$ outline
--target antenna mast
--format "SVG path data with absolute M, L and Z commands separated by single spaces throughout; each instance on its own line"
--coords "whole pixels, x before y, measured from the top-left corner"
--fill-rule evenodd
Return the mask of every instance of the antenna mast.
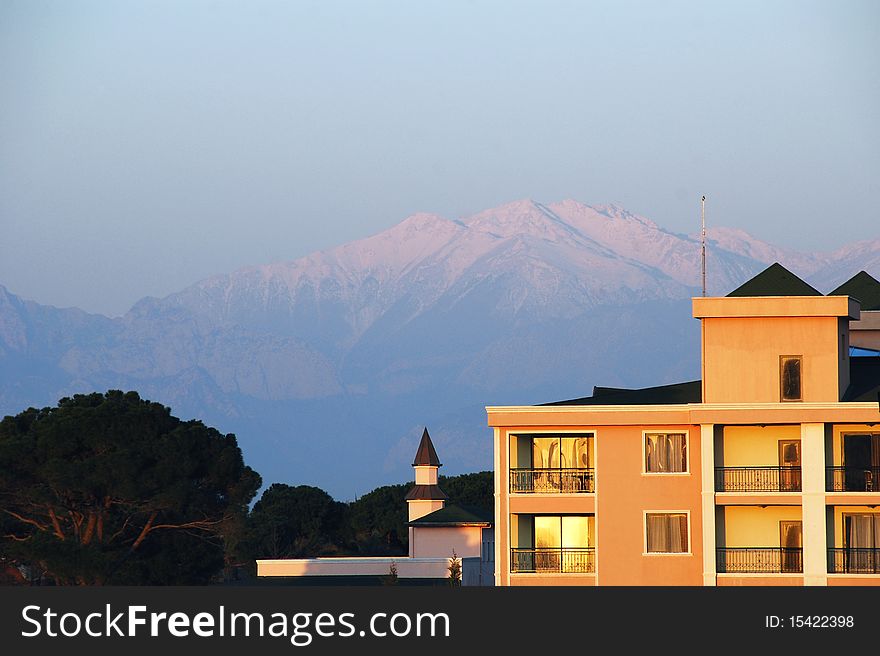
M 702 290 L 702 296 L 706 297 L 706 236 L 705 213 L 705 203 L 706 197 L 704 194 L 701 198 L 701 268 Z

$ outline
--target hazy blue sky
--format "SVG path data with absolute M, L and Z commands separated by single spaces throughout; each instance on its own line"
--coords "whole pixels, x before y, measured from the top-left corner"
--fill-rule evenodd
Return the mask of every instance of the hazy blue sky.
M 211 274 L 259 263 L 287 260 L 383 230 L 418 210 L 458 217 L 525 196 L 548 202 L 571 197 L 589 203 L 616 202 L 679 233 L 698 230 L 700 193 L 708 194 L 709 224 L 736 226 L 775 243 L 816 251 L 880 235 L 880 66 L 880 3 L 873 1 L 728 2 L 388 2 L 0 1 L 0 282 L 15 293 L 46 303 L 120 314 L 143 295 L 165 295 Z

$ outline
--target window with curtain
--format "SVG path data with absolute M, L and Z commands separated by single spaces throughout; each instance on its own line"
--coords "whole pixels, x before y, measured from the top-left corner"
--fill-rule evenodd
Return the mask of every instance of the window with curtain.
M 592 545 L 592 516 L 584 515 L 573 515 L 553 516 L 537 515 L 533 517 L 534 527 L 534 539 L 536 548 L 586 548 Z
M 880 547 L 880 514 L 873 514 L 848 514 L 844 515 L 844 521 L 846 544 L 848 548 L 861 549 L 874 549 Z
M 646 545 L 648 553 L 689 553 L 687 517 L 687 513 L 646 513 Z
M 532 467 L 536 469 L 575 468 L 582 468 L 587 469 L 591 467 L 591 442 L 592 436 L 559 436 L 545 437 L 532 437 Z
M 878 571 L 879 561 L 877 551 L 880 547 L 880 513 L 844 514 L 844 533 L 846 548 L 846 571 L 858 573 L 873 573 Z
M 781 401 L 798 401 L 802 400 L 802 387 L 801 383 L 802 365 L 802 356 L 780 356 L 780 373 Z
M 515 493 L 591 493 L 595 491 L 593 470 L 593 433 L 579 434 L 514 435 L 511 444 L 510 490 Z
M 589 550 L 593 542 L 592 516 L 580 515 L 547 516 L 537 515 L 533 517 L 534 532 L 534 567 L 536 571 L 579 572 L 593 572 L 593 560 Z
M 646 433 L 645 438 L 645 472 L 650 473 L 680 473 L 687 472 L 687 454 L 686 433 Z

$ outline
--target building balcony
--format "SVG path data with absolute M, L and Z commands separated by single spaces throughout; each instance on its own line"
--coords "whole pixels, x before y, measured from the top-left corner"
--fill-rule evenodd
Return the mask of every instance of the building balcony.
M 511 573 L 577 573 L 582 574 L 595 572 L 595 548 L 542 547 L 540 548 L 511 548 Z
M 751 547 L 747 548 L 718 548 L 716 551 L 717 573 L 759 573 L 763 574 L 784 573 L 802 573 L 803 566 L 802 548 L 784 547 Z
M 552 468 L 532 469 L 516 468 L 510 470 L 510 493 L 539 493 L 564 494 L 591 493 L 595 491 L 595 477 L 593 469 L 568 469 Z
M 715 467 L 715 492 L 801 492 L 801 468 L 796 466 L 760 466 L 758 467 Z
M 876 548 L 829 548 L 828 553 L 828 573 L 880 574 L 880 549 Z
M 880 467 L 854 467 L 835 466 L 826 468 L 826 491 L 833 492 L 880 492 Z

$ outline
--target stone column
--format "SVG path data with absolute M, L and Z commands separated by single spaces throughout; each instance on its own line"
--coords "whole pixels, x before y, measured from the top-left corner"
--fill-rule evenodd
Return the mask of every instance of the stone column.
M 825 503 L 825 450 L 824 446 L 825 434 L 823 423 L 801 423 L 801 462 L 802 498 L 803 567 L 804 585 L 822 586 L 827 584 L 826 508 Z
M 702 526 L 703 570 L 703 586 L 716 586 L 716 555 L 715 532 L 715 492 L 714 487 L 715 481 L 714 470 L 715 466 L 714 447 L 714 424 L 702 424 L 700 428 L 701 480 Z

